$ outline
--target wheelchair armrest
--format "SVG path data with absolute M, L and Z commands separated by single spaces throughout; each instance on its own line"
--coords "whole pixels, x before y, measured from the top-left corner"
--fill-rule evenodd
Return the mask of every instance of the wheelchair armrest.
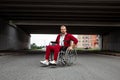
M 51 41 L 51 43 L 55 44 L 56 43 L 57 45 L 57 42 L 55 41 Z
M 53 45 L 53 46 L 57 44 L 57 43 L 58 42 L 54 41 L 49 42 L 52 43 L 49 45 Z

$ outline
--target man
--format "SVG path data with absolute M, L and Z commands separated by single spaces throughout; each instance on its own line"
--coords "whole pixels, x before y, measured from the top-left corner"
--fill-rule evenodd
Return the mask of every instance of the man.
M 40 61 L 41 63 L 45 65 L 49 65 L 49 63 L 52 64 L 56 64 L 57 59 L 58 55 L 58 54 L 60 50 L 63 46 L 68 48 L 68 50 L 71 50 L 77 45 L 78 41 L 74 36 L 68 33 L 67 32 L 66 26 L 64 25 L 63 25 L 59 28 L 61 29 L 61 33 L 59 34 L 58 35 L 56 39 L 56 42 L 57 44 L 53 46 L 52 45 L 48 45 L 46 48 L 46 52 L 45 59 L 44 61 Z M 51 51 L 54 51 L 54 60 L 53 61 L 49 61 L 49 58 Z M 72 40 L 74 44 L 71 44 L 71 42 Z

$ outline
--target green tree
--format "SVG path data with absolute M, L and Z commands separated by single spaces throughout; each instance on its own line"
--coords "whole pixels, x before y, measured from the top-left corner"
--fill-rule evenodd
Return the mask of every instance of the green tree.
M 31 45 L 31 49 L 37 49 L 37 45 L 34 43 L 32 44 Z
M 37 49 L 41 49 L 45 46 L 38 46 L 34 43 L 32 44 L 31 45 L 31 49 L 34 49 L 32 50 Z

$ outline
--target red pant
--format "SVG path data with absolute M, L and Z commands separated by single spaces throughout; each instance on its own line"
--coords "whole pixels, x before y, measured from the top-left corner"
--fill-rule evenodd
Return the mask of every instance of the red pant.
M 60 50 L 61 46 L 57 45 L 51 46 L 53 45 L 49 45 L 47 46 L 46 47 L 46 56 L 45 57 L 48 61 L 49 59 L 49 58 L 51 51 L 54 51 L 54 60 L 57 61 L 58 54 Z

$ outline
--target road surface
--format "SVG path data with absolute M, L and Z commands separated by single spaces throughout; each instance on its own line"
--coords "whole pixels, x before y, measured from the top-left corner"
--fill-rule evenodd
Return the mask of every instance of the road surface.
M 79 54 L 78 57 L 77 62 L 73 64 L 75 65 L 62 67 L 59 66 L 55 68 L 51 68 L 50 66 L 46 67 L 43 67 L 42 64 L 39 63 L 39 61 L 45 59 L 43 58 L 44 54 L 43 53 L 41 54 L 36 54 L 14 55 L 10 55 L 0 56 L 0 80 L 120 80 L 120 57 L 114 56 L 105 55 L 95 54 Z

